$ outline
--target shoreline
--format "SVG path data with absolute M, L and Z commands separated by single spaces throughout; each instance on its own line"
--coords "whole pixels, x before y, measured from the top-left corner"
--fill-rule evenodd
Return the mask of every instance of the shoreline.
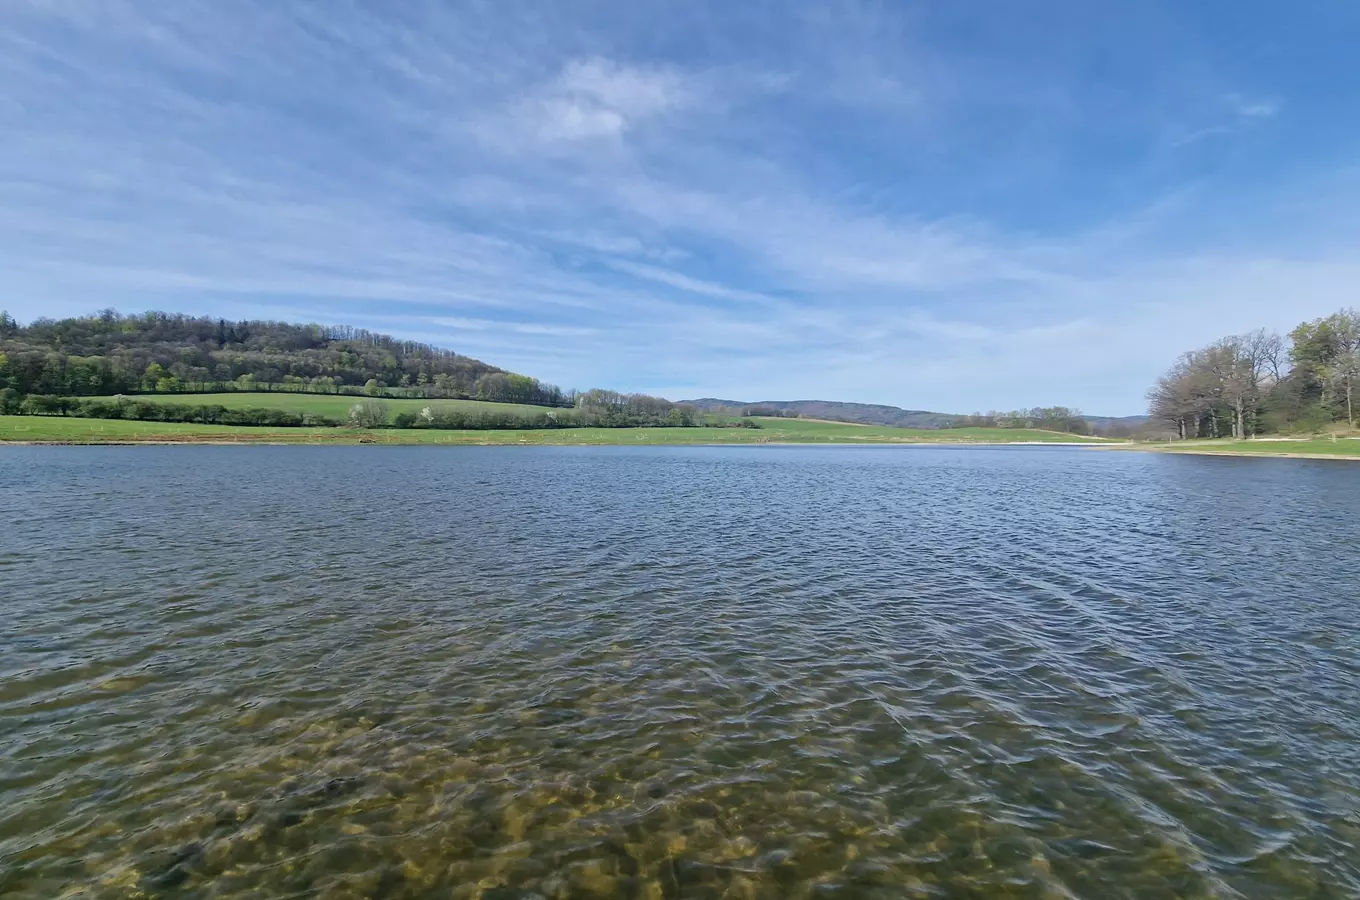
M 1272 456 L 1297 459 L 1360 459 L 1360 435 L 1352 436 L 1267 437 L 1246 440 L 1142 441 L 1081 436 L 1031 429 L 973 428 L 954 430 L 901 429 L 807 419 L 757 419 L 756 429 L 714 426 L 666 427 L 527 429 L 422 429 L 327 427 L 233 426 L 56 417 L 4 416 L 0 418 L 0 446 L 305 446 L 588 446 L 727 447 L 735 446 L 994 447 L 1053 447 L 1213 456 L 1254 457 Z
M 626 447 L 630 446 L 727 448 L 746 447 L 827 447 L 977 448 L 1020 446 L 1074 448 L 1176 455 L 1265 459 L 1320 460 L 1360 462 L 1360 455 L 1316 453 L 1194 449 L 1180 450 L 1150 447 L 1059 442 L 904 441 L 900 442 L 809 441 L 725 442 L 630 443 L 501 441 L 432 443 L 335 441 L 166 440 L 46 441 L 0 440 L 0 447 L 168 447 L 172 446 L 241 447 L 467 447 Z
M 372 441 L 300 441 L 221 439 L 202 440 L 192 439 L 176 440 L 154 439 L 70 441 L 0 439 L 0 446 L 58 447 L 145 446 L 261 446 L 284 447 L 351 446 L 400 447 L 598 447 L 621 446 L 682 447 L 751 447 L 770 446 L 793 447 L 824 446 L 894 447 L 993 447 L 1004 446 L 1073 447 L 1121 449 L 1111 445 L 1080 442 L 1008 441 L 859 441 L 837 440 L 695 442 L 651 442 L 636 444 L 622 441 L 612 442 L 464 441 L 442 443 L 434 442 Z
M 227 444 L 390 445 L 593 445 L 653 446 L 789 444 L 805 445 L 898 444 L 1104 444 L 1108 441 L 1037 429 L 966 428 L 951 430 L 907 429 L 795 419 L 754 418 L 755 427 L 736 427 L 727 419 L 715 424 L 688 427 L 672 426 L 541 428 L 517 426 L 483 429 L 469 429 L 250 426 L 53 416 L 0 416 L 0 443 L 36 445 Z
M 1129 442 L 1118 444 L 1103 445 L 1102 449 L 1177 455 L 1216 456 L 1243 458 L 1273 458 L 1360 461 L 1360 453 L 1339 453 L 1311 450 L 1292 451 L 1249 447 L 1253 443 L 1264 444 L 1273 448 L 1299 444 L 1337 443 L 1325 439 L 1268 438 L 1257 441 L 1240 442 L 1222 447 L 1200 444 L 1182 447 L 1176 445 Z M 1360 438 L 1343 438 L 1354 442 L 1353 446 L 1360 452 Z
M 1125 447 L 1112 447 L 1111 449 L 1120 449 L 1176 455 L 1217 456 L 1244 458 L 1320 459 L 1327 460 L 1360 461 L 1360 455 L 1334 454 L 1303 452 L 1285 452 L 1234 450 L 1189 449 L 1185 450 L 1157 448 Z

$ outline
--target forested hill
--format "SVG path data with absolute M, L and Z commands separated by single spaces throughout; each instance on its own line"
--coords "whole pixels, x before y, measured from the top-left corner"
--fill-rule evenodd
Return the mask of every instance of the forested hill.
M 93 316 L 58 320 L 40 319 L 24 326 L 0 312 L 0 389 L 12 389 L 20 394 L 111 395 L 118 393 L 281 389 L 332 392 L 408 393 L 436 397 L 462 397 L 548 405 L 569 403 L 560 389 L 448 350 L 351 327 L 262 321 L 235 321 L 157 312 L 124 316 L 110 310 Z

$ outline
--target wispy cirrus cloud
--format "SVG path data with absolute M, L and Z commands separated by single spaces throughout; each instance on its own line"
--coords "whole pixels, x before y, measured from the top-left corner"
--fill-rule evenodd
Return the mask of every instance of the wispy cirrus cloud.
M 562 336 L 585 336 L 595 334 L 596 329 L 536 322 L 508 322 L 502 319 L 484 319 L 461 317 L 433 316 L 420 319 L 419 321 L 449 329 L 466 329 L 476 331 L 503 331 L 516 334 Z
M 1208 116 L 1212 124 L 1188 128 L 1173 139 L 1172 144 L 1178 148 L 1207 138 L 1230 135 L 1242 129 L 1254 126 L 1276 117 L 1282 111 L 1278 101 L 1261 98 L 1249 98 L 1236 93 L 1230 93 L 1223 96 Z

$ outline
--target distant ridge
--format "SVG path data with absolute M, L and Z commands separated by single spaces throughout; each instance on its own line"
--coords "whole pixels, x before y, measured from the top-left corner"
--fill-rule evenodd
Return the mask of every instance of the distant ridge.
M 701 398 L 687 402 L 704 411 L 718 411 L 726 409 L 766 408 L 808 417 L 865 424 L 918 428 L 946 428 L 956 417 L 941 413 L 922 410 L 909 410 L 887 405 L 817 400 L 771 401 L 748 402 L 715 398 Z
M 911 428 L 946 428 L 964 416 L 924 410 L 911 410 L 888 405 L 816 400 L 773 401 L 769 400 L 753 402 L 715 398 L 702 398 L 685 402 L 707 412 L 764 408 L 806 417 L 864 424 Z M 1146 416 L 1113 417 L 1084 415 L 1084 419 L 1097 431 L 1104 431 L 1114 427 L 1136 428 L 1148 421 Z

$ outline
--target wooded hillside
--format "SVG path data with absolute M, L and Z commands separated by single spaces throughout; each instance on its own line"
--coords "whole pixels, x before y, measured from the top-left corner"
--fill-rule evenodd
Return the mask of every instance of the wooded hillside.
M 236 321 L 158 312 L 127 316 L 108 310 L 93 316 L 58 320 L 40 319 L 24 327 L 0 312 L 0 386 L 22 394 L 85 396 L 143 392 L 169 393 L 238 390 L 304 390 L 323 393 L 390 393 L 437 398 L 468 398 L 555 406 L 572 404 L 560 389 L 442 348 L 350 327 L 263 321 Z

